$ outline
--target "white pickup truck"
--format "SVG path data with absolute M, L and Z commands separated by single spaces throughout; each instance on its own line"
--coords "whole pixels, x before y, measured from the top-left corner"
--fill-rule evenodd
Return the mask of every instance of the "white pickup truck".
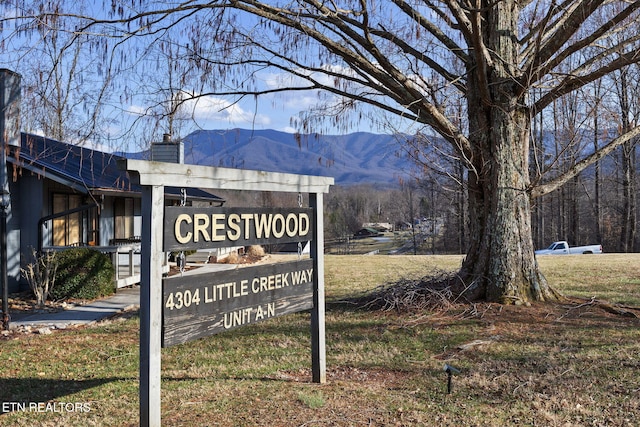
M 603 253 L 601 245 L 594 245 L 582 246 L 570 247 L 566 241 L 557 241 L 559 242 L 554 242 L 546 249 L 539 250 L 535 251 L 535 255 L 554 255 L 577 254 L 599 254 Z

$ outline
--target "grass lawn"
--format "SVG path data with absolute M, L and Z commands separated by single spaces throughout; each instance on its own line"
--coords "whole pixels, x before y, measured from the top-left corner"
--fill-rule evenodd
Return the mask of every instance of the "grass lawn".
M 640 318 L 613 314 L 592 303 L 592 297 L 628 307 L 640 307 L 640 254 L 624 255 L 609 254 L 593 256 L 547 257 L 538 259 L 549 281 L 565 295 L 583 298 L 579 302 L 515 307 L 486 304 L 458 306 L 446 312 L 371 312 L 340 307 L 330 302 L 358 294 L 382 284 L 460 267 L 461 256 L 326 256 L 327 331 L 327 384 L 311 383 L 308 313 L 294 314 L 173 347 L 162 351 L 162 425 L 173 426 L 550 426 L 640 426 Z M 139 320 L 134 313 L 92 327 L 72 328 L 48 335 L 22 334 L 3 337 L 0 343 L 0 426 L 138 426 L 138 342 Z M 462 371 L 452 378 L 452 392 L 447 394 L 447 376 L 443 369 L 446 362 Z M 627 310 L 640 316 L 640 310 Z

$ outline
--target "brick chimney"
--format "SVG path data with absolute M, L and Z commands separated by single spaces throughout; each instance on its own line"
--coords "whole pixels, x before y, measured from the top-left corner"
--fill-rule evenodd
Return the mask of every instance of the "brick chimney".
M 171 141 L 171 134 L 163 134 L 163 142 L 155 142 L 151 144 L 151 160 L 160 162 L 177 163 L 181 164 L 184 163 L 184 145 L 182 141 Z

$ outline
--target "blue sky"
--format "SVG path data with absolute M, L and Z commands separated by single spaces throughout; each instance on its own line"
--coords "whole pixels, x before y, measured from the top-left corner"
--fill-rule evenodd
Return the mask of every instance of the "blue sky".
M 272 129 L 291 133 L 297 130 L 291 126 L 292 119 L 315 102 L 317 97 L 312 93 L 270 94 L 258 98 L 248 97 L 237 101 L 232 98 L 223 98 L 210 96 L 187 102 L 183 113 L 194 118 L 191 123 L 185 120 L 180 133 L 188 133 L 197 129 L 224 129 L 239 128 Z M 145 81 L 144 75 L 131 67 L 127 81 L 118 83 L 107 91 L 103 105 L 104 121 L 109 123 L 108 132 L 114 138 L 127 131 L 128 127 L 156 102 L 148 96 L 149 88 L 156 89 L 163 84 L 163 70 L 155 70 L 156 82 Z M 10 19 L 2 24 L 2 42 L 8 41 L 0 53 L 0 60 L 4 66 L 23 75 L 23 89 L 35 67 L 34 62 L 42 72 L 54 61 L 45 54 L 46 45 L 41 42 L 37 33 L 29 35 L 19 35 L 14 31 L 18 22 L 10 20 L 23 13 L 14 6 L 4 4 L 0 9 L 0 18 Z M 86 85 L 94 87 L 88 89 L 97 93 L 105 72 L 100 67 L 105 68 L 109 58 L 98 49 L 93 48 L 90 53 L 84 53 L 81 57 L 82 66 L 87 74 L 82 77 Z M 80 3 L 72 8 L 75 13 L 87 13 L 97 15 L 105 15 L 102 2 L 97 0 Z M 143 45 L 150 42 L 153 38 L 144 38 L 137 44 L 129 44 L 123 50 L 125 55 L 133 56 L 148 49 Z M 264 87 L 277 84 L 278 76 L 266 72 L 261 78 Z M 75 110 L 84 110 L 84 114 L 91 114 L 94 107 L 90 101 L 82 105 L 76 105 Z M 60 46 L 66 39 L 66 34 L 62 32 Z M 123 95 L 125 86 L 130 95 Z M 149 67 L 149 63 L 140 65 Z
M 128 132 L 133 124 L 149 110 L 162 96 L 150 97 L 150 93 L 166 84 L 162 62 L 167 57 L 156 57 L 148 43 L 154 38 L 132 39 L 116 55 L 124 55 L 130 62 L 128 72 L 117 76 L 129 79 L 109 88 L 102 105 L 103 127 L 100 131 L 105 139 L 99 143 L 107 145 L 117 145 L 116 150 L 130 150 L 142 146 L 150 133 L 163 134 L 158 129 L 152 130 L 141 126 L 132 133 Z M 267 94 L 259 97 L 248 96 L 239 100 L 212 96 L 202 97 L 184 104 L 183 114 L 193 120 L 182 120 L 176 136 L 183 137 L 196 129 L 225 129 L 240 128 L 261 130 L 270 129 L 291 133 L 300 130 L 295 125 L 300 113 L 318 104 L 320 98 L 316 91 L 297 91 Z M 371 123 L 388 123 L 380 114 L 364 109 L 364 119 L 347 119 L 348 126 L 336 126 L 331 119 L 312 130 L 328 134 L 340 134 L 361 131 L 381 133 L 386 130 Z M 86 68 L 85 86 L 95 85 L 90 90 L 98 91 L 100 78 L 104 77 L 104 69 L 111 58 L 108 49 L 94 48 L 88 53 L 82 53 L 82 66 Z M 7 67 L 24 75 L 32 71 L 17 59 L 27 47 L 31 54 L 44 46 L 38 39 L 38 35 L 34 34 L 29 38 L 22 36 L 13 38 L 14 47 L 22 42 L 20 53 L 0 52 L 0 58 Z M 298 83 L 287 74 L 264 70 L 252 75 L 258 88 L 272 88 L 302 84 Z M 91 0 L 77 5 L 76 13 L 93 9 L 89 14 L 105 15 L 101 0 Z M 91 104 L 93 96 L 89 96 L 89 102 L 75 108 L 89 115 L 96 106 Z M 36 62 L 41 62 L 43 70 L 50 65 L 46 56 L 36 55 Z M 0 10 L 6 17 L 16 14 L 16 10 L 5 4 L 5 8 Z M 3 39 L 12 32 L 11 25 L 5 25 L 2 31 Z M 398 121 L 397 130 L 407 131 L 407 124 Z M 330 78 L 322 75 L 313 75 L 316 79 Z M 136 66 L 146 67 L 146 71 L 137 71 Z M 174 36 L 181 40 L 180 44 L 186 44 L 179 34 Z M 154 69 L 156 59 L 161 66 Z M 327 64 L 328 67 L 341 67 L 335 64 Z M 184 87 L 185 91 L 194 90 Z M 333 100 L 329 97 L 323 100 Z

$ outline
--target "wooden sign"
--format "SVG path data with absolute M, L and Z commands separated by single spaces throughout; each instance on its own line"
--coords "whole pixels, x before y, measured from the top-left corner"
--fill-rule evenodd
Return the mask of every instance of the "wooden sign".
M 225 330 L 225 316 L 229 328 L 300 310 L 310 309 L 311 362 L 313 383 L 326 383 L 325 307 L 324 303 L 323 196 L 334 182 L 333 178 L 270 172 L 165 163 L 123 159 L 120 166 L 142 190 L 141 278 L 140 299 L 140 426 L 161 426 L 161 347 L 182 342 L 213 331 Z M 245 245 L 262 242 L 261 238 L 274 238 L 278 243 L 311 241 L 310 259 L 297 264 L 275 264 L 271 267 L 249 267 L 222 273 L 203 275 L 186 275 L 181 278 L 163 280 L 163 263 L 166 258 L 165 251 Z M 251 209 L 241 212 L 224 208 L 202 211 L 190 208 L 180 211 L 165 207 L 165 186 L 192 188 L 308 193 L 310 209 Z M 295 275 L 296 285 L 292 285 Z
M 186 276 L 175 276 L 163 280 L 163 347 L 167 347 L 279 316 L 313 308 L 313 287 L 314 275 L 313 260 L 305 259 L 300 261 L 247 267 L 204 274 L 193 274 Z
M 313 233 L 313 210 L 306 208 L 239 208 L 217 207 L 200 208 L 196 207 L 166 207 L 164 215 L 164 250 L 169 251 L 254 245 L 252 244 L 284 243 L 310 241 Z

